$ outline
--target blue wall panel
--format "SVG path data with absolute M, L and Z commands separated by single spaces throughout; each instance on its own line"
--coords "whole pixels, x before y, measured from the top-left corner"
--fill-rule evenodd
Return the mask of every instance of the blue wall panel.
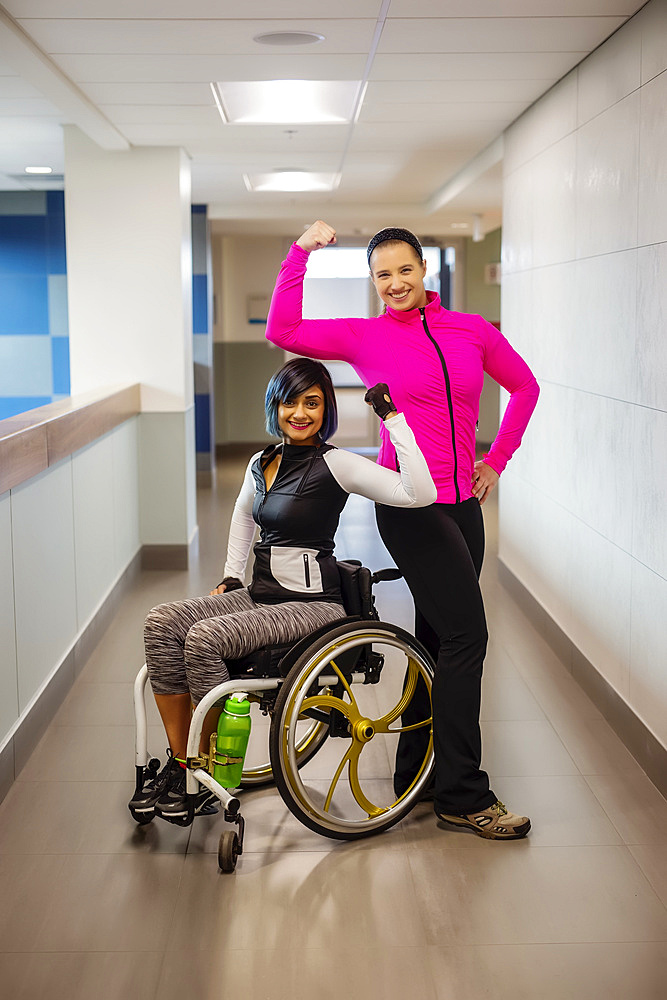
M 192 279 L 193 283 L 192 296 L 193 294 L 193 334 L 208 334 L 208 280 L 206 274 L 200 275 L 194 274 Z
M 52 396 L 40 397 L 0 397 L 0 420 L 37 408 L 52 402 Z
M 42 216 L 4 216 L 0 221 L 0 274 L 47 274 L 46 219 Z
M 0 354 L 2 365 L 0 376 L 0 419 L 48 403 L 57 395 L 69 394 L 70 383 L 66 275 L 64 192 L 0 192 Z
M 211 448 L 210 419 L 210 395 L 201 395 L 195 394 L 195 426 L 196 448 L 196 452 L 210 452 Z
M 46 274 L 16 274 L 10 275 L 0 274 L 0 302 L 2 306 L 0 313 L 0 336 L 13 335 L 25 336 L 44 335 L 49 329 L 48 278 Z
M 51 337 L 52 363 L 52 390 L 54 394 L 65 395 L 70 395 L 70 374 L 69 341 L 69 337 Z

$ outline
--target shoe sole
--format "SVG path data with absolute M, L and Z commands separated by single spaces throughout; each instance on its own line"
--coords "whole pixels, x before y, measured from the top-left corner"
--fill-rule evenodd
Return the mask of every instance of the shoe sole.
M 459 827 L 472 830 L 472 832 L 484 839 L 497 840 L 503 841 L 508 840 L 522 839 L 527 835 L 531 828 L 531 823 L 529 819 L 526 824 L 516 828 L 515 832 L 504 834 L 498 834 L 479 827 L 472 823 L 460 817 L 452 816 L 436 813 L 436 816 L 443 822 Z

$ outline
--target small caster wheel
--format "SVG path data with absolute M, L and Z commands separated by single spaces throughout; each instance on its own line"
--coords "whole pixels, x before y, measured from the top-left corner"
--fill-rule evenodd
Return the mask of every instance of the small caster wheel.
M 153 820 L 154 816 L 153 812 L 146 813 L 142 813 L 130 810 L 132 817 L 137 824 L 142 825 L 147 825 Z
M 151 777 L 156 776 L 160 769 L 161 763 L 158 758 L 151 758 L 146 766 L 146 770 Z
M 238 836 L 235 831 L 225 831 L 220 837 L 218 853 L 218 864 L 221 871 L 225 873 L 232 873 L 235 869 L 239 853 L 238 846 L 239 848 Z

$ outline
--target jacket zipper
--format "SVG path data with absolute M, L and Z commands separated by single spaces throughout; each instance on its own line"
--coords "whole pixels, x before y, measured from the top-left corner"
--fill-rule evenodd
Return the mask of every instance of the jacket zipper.
M 309 558 L 308 554 L 304 552 L 303 556 L 305 575 L 305 582 L 307 587 L 310 588 L 311 584 Z
M 454 461 L 454 481 L 456 497 L 456 502 L 460 503 L 460 493 L 458 483 L 458 463 L 455 434 L 455 428 L 451 386 L 448 371 L 444 357 L 439 346 L 431 334 L 428 326 L 425 314 L 425 309 L 421 306 L 419 310 L 421 317 L 423 326 L 426 334 L 433 345 L 439 357 L 443 371 L 446 388 L 450 420 L 452 445 Z

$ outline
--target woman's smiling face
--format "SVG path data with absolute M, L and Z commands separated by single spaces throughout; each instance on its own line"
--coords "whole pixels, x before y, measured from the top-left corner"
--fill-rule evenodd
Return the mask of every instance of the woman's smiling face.
M 420 261 L 414 248 L 405 242 L 389 241 L 378 245 L 372 253 L 370 263 L 371 277 L 379 296 L 386 306 L 399 311 L 405 311 L 426 306 L 428 302 L 423 281 L 426 271 L 426 261 Z
M 278 424 L 284 439 L 285 443 L 293 445 L 315 445 L 318 441 L 318 435 L 323 423 L 325 408 L 324 394 L 318 385 L 313 385 L 301 394 L 278 404 Z

